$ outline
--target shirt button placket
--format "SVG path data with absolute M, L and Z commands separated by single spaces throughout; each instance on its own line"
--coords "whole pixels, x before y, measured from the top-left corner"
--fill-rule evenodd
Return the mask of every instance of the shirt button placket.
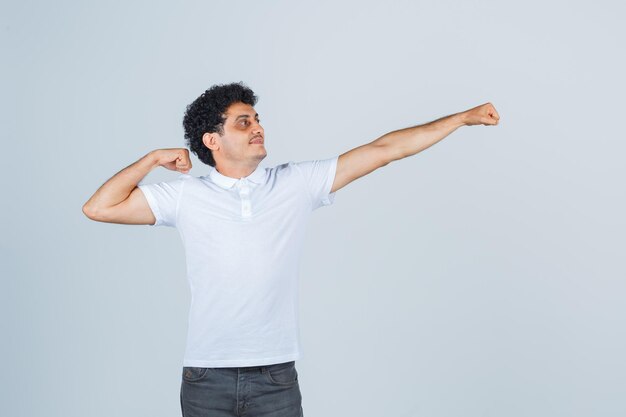
M 251 218 L 251 212 L 250 189 L 250 185 L 246 179 L 241 179 L 239 183 L 239 193 L 241 200 L 241 212 L 242 218 L 247 219 Z

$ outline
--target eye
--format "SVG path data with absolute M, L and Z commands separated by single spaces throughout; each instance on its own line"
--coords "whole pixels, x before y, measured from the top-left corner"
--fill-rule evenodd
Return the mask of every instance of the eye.
M 240 124 L 245 125 L 247 125 L 251 123 L 247 120 L 242 120 L 240 123 Z M 257 123 L 260 123 L 261 121 L 260 119 L 256 119 Z

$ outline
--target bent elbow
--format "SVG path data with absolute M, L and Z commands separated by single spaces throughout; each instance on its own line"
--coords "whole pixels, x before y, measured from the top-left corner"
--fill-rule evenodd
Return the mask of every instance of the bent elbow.
M 84 206 L 83 204 L 82 210 L 83 214 L 88 218 L 92 220 L 97 220 L 95 219 L 96 213 L 95 215 L 95 210 L 86 204 Z

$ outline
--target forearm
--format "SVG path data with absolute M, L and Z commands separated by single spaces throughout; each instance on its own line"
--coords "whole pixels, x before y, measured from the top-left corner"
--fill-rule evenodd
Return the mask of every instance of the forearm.
M 388 155 L 390 155 L 391 160 L 398 160 L 418 153 L 440 141 L 461 126 L 465 125 L 464 113 L 456 113 L 425 124 L 393 131 L 386 134 L 375 140 L 372 144 L 383 146 L 389 149 Z
M 154 151 L 153 150 L 134 163 L 120 171 L 103 184 L 85 204 L 83 208 L 84 213 L 93 212 L 99 209 L 111 207 L 116 205 L 128 198 L 131 192 L 144 177 L 154 168 L 158 166 Z

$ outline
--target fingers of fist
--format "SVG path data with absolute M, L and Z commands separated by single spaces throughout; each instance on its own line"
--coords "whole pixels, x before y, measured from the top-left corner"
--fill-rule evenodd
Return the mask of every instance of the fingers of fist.
M 158 164 L 170 170 L 173 170 L 187 174 L 192 167 L 188 149 L 182 149 L 171 149 L 161 150 L 159 156 L 160 162 Z
M 176 170 L 185 174 L 188 173 L 191 168 L 191 159 L 189 159 L 189 151 L 186 149 L 181 149 L 181 150 L 176 157 Z
M 495 108 L 491 103 L 488 103 L 484 105 L 484 111 L 485 115 L 483 118 L 483 124 L 488 125 L 497 125 L 499 121 L 500 117 Z
M 176 160 L 176 170 L 183 173 L 188 173 L 192 166 L 191 162 L 188 157 L 184 158 L 185 157 L 178 157 Z
M 468 116 L 467 120 L 469 125 L 474 125 L 478 124 L 487 125 L 498 125 L 500 117 L 494 106 L 490 103 L 486 103 L 470 110 Z

